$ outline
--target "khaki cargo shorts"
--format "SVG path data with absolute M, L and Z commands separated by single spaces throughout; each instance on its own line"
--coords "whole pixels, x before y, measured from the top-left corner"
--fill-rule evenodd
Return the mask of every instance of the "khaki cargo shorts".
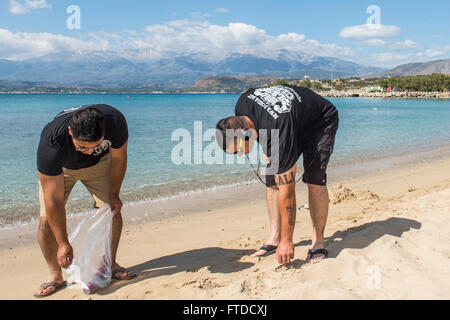
M 96 165 L 86 168 L 74 170 L 63 168 L 64 182 L 64 201 L 66 202 L 76 182 L 81 181 L 86 187 L 94 199 L 94 207 L 97 208 L 105 207 L 109 205 L 110 186 L 110 157 L 109 153 L 100 159 L 100 160 Z M 40 217 L 46 217 L 46 212 L 43 189 L 39 181 L 39 191 L 40 213 Z

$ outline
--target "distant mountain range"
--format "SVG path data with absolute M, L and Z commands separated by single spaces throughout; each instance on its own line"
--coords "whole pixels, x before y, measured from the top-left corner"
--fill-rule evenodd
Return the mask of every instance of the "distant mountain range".
M 450 73 L 450 58 L 445 60 L 437 60 L 420 63 L 411 63 L 400 65 L 390 70 L 383 72 L 374 74 L 374 76 L 380 77 L 395 76 L 421 75 L 427 75 L 435 73 Z
M 26 89 L 40 87 L 58 87 L 59 85 L 55 83 L 41 82 L 24 81 L 8 80 L 0 80 L 0 88 L 21 88 Z
M 192 92 L 241 92 L 249 88 L 256 87 L 268 84 L 277 80 L 277 77 L 269 76 L 247 76 L 240 75 L 236 76 L 208 76 L 202 77 L 196 81 L 188 90 Z
M 190 87 L 199 79 L 205 81 L 212 76 L 238 76 L 262 77 L 258 82 L 265 77 L 271 77 L 289 79 L 300 79 L 306 76 L 317 79 L 341 78 L 354 76 L 367 77 L 379 77 L 450 72 L 450 59 L 402 65 L 387 71 L 381 68 L 360 65 L 356 63 L 335 58 L 314 56 L 286 50 L 272 51 L 263 54 L 249 53 L 238 53 L 224 54 L 220 57 L 207 52 L 184 55 L 167 55 L 167 57 L 157 57 L 148 50 L 142 50 L 62 52 L 20 61 L 5 60 L 0 59 L 0 88 L 61 87 L 92 87 L 99 88 L 106 87 L 127 88 L 132 87 L 171 88 L 177 89 Z M 232 79 L 234 81 L 247 81 L 244 77 Z M 194 87 L 199 87 L 197 82 Z
M 217 59 L 211 59 L 211 55 L 206 52 L 179 56 L 156 58 L 146 54 L 144 50 L 125 50 L 120 52 L 106 51 L 90 51 L 62 52 L 22 61 L 0 60 L 0 80 L 14 81 L 39 82 L 54 83 L 65 86 L 124 87 L 137 87 L 142 86 L 160 88 L 178 88 L 189 87 L 198 79 L 205 76 L 250 75 L 261 76 L 265 75 L 282 78 L 302 78 L 306 75 L 312 78 L 324 79 L 355 76 L 385 71 L 377 67 L 364 66 L 337 58 L 313 56 L 298 52 L 283 50 L 268 53 L 264 56 L 252 54 L 232 53 Z

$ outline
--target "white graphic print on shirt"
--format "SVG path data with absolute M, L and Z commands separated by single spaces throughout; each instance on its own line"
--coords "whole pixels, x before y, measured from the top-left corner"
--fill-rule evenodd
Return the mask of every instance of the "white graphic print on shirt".
M 96 147 L 93 153 L 94 156 L 99 155 L 108 149 L 109 149 L 112 144 L 111 141 L 107 140 L 103 140 L 100 146 Z
M 292 107 L 293 99 L 297 98 L 298 101 L 301 102 L 301 97 L 292 88 L 279 85 L 271 87 L 259 88 L 254 91 L 254 93 L 249 95 L 248 98 L 254 101 L 264 108 L 275 119 L 277 119 L 279 115 L 278 114 L 291 112 Z

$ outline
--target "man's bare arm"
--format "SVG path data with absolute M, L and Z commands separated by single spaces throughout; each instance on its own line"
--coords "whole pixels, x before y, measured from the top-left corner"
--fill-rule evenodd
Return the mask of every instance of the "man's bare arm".
M 44 201 L 46 209 L 46 217 L 49 225 L 55 237 L 58 244 L 63 243 L 69 243 L 68 239 L 66 223 L 66 216 L 64 200 L 64 179 L 63 174 L 56 176 L 49 176 L 38 173 L 44 196 Z
M 295 181 L 296 165 L 287 172 L 275 176 L 275 180 L 279 189 L 279 204 L 281 219 L 281 240 L 277 254 L 279 263 L 286 264 L 290 263 L 290 260 L 294 258 L 293 235 L 296 218 L 296 206 Z
M 55 237 L 58 247 L 57 256 L 58 264 L 64 268 L 68 268 L 72 262 L 73 258 L 73 250 L 69 242 L 67 232 L 65 207 L 64 198 L 64 179 L 63 174 L 56 176 L 48 176 L 38 173 L 44 195 L 44 201 L 46 209 L 46 215 L 47 221 Z

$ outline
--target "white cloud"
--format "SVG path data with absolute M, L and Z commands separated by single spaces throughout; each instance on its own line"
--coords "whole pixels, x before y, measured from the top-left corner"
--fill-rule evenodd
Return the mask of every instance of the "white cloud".
M 195 19 L 196 20 L 205 20 L 212 15 L 208 13 L 198 12 L 191 12 L 190 14 L 191 18 Z
M 434 60 L 439 57 L 443 58 L 446 53 L 450 52 L 450 46 L 438 46 L 440 47 L 426 49 L 425 51 L 421 52 L 411 52 L 407 53 L 391 52 L 385 52 L 372 54 L 365 57 L 361 57 L 359 62 L 365 64 L 387 68 L 391 68 L 403 64 L 417 62 L 422 62 L 432 60 Z
M 46 0 L 25 0 L 23 3 L 19 0 L 8 0 L 9 2 L 9 9 L 10 13 L 15 14 L 27 14 L 32 10 L 39 9 L 52 8 L 50 4 L 48 4 Z
M 428 49 L 423 52 L 418 53 L 418 56 L 423 57 L 429 58 L 433 58 L 441 56 L 445 54 L 446 52 L 445 50 L 439 49 Z
M 266 33 L 265 31 L 254 26 L 242 23 L 229 23 L 229 26 L 210 25 L 207 29 L 207 33 L 200 32 L 200 34 L 204 40 L 212 44 L 214 47 L 226 49 L 253 46 L 258 46 L 264 43 L 267 37 Z
M 250 46 L 258 46 L 262 45 L 267 37 L 265 31 L 254 26 L 241 23 L 230 23 L 226 26 L 215 25 L 205 21 L 175 20 L 164 24 L 152 25 L 146 27 L 146 33 L 140 38 L 141 44 L 159 51 L 170 51 L 197 52 L 206 49 L 237 49 Z
M 349 59 L 357 56 L 352 49 L 331 44 L 325 44 L 313 39 L 309 39 L 303 34 L 293 32 L 274 35 L 270 35 L 264 30 L 253 25 L 236 22 L 232 22 L 227 25 L 216 25 L 204 20 L 174 20 L 162 24 L 148 25 L 144 31 L 124 30 L 120 32 L 109 33 L 103 32 L 89 33 L 84 40 L 55 34 L 43 33 L 11 32 L 5 29 L 0 29 L 0 58 L 19 60 L 61 51 L 78 50 L 103 50 L 107 48 L 111 50 L 136 49 L 143 50 L 148 57 L 156 57 L 203 52 L 211 52 L 211 59 L 220 58 L 231 52 L 251 53 L 260 56 L 269 56 L 274 52 L 284 49 L 292 51 L 297 51 L 312 55 Z
M 394 49 L 400 50 L 403 49 L 418 49 L 420 46 L 415 42 L 411 40 L 407 39 L 406 38 L 403 42 L 399 42 L 393 43 L 391 48 Z
M 395 53 L 389 52 L 378 53 L 372 54 L 366 57 L 363 57 L 361 62 L 369 65 L 376 66 L 384 68 L 391 68 L 396 66 L 402 64 L 418 60 L 416 56 L 412 54 Z
M 176 55 L 193 54 L 198 52 L 209 53 L 208 58 L 212 61 L 222 58 L 232 52 L 250 53 L 262 57 L 276 57 L 278 51 L 283 49 L 301 52 L 309 55 L 334 57 L 357 62 L 362 64 L 378 66 L 389 68 L 401 64 L 416 61 L 422 61 L 443 56 L 450 51 L 450 46 L 437 46 L 425 48 L 418 52 L 421 46 L 412 40 L 407 39 L 397 42 L 390 42 L 378 38 L 366 39 L 365 44 L 387 49 L 386 52 L 367 54 L 363 51 L 356 51 L 348 47 L 344 47 L 331 43 L 322 43 L 313 39 L 308 39 L 306 35 L 294 32 L 271 35 L 264 30 L 253 25 L 239 22 L 231 22 L 226 25 L 213 24 L 205 20 L 170 20 L 161 24 L 148 25 L 144 30 L 126 30 L 111 33 L 103 32 L 89 33 L 82 39 L 47 33 L 12 32 L 5 29 L 0 29 L 0 58 L 18 60 L 64 51 L 87 50 L 107 50 L 140 49 L 134 53 L 123 54 L 134 54 L 133 59 L 157 59 Z
M 385 47 L 387 44 L 387 42 L 383 40 L 375 38 L 371 39 L 369 39 L 365 41 L 366 44 L 372 46 Z
M 340 37 L 345 38 L 360 40 L 371 38 L 383 38 L 396 37 L 401 33 L 401 29 L 397 26 L 390 26 L 379 24 L 364 24 L 360 25 L 345 27 L 340 31 Z
M 48 33 L 44 33 L 12 32 L 6 29 L 0 29 L 0 58 L 14 60 L 21 60 L 44 55 L 56 52 L 82 50 L 105 50 L 108 44 L 104 41 L 85 41 L 70 37 Z
M 316 55 L 346 58 L 352 57 L 356 54 L 350 48 L 338 46 L 334 44 L 323 44 L 315 40 L 306 39 L 305 35 L 292 32 L 278 35 L 268 35 L 265 30 L 249 24 L 232 22 L 224 26 L 212 24 L 207 21 L 175 20 L 163 24 L 151 25 L 146 28 L 147 34 L 143 35 L 139 40 L 139 45 L 150 47 L 159 51 L 179 51 L 196 52 L 208 49 L 217 49 L 226 51 L 271 50 L 279 50 L 284 49 L 303 52 Z
M 225 8 L 215 8 L 215 12 L 220 13 L 229 13 L 230 11 L 229 9 Z
M 51 8 L 51 7 L 47 2 L 46 0 L 25 0 L 25 4 L 31 9 L 46 8 Z
M 369 39 L 364 41 L 365 44 L 372 46 L 382 47 L 397 51 L 402 50 L 415 50 L 420 48 L 420 46 L 415 42 L 411 40 L 407 39 L 401 42 L 388 42 L 384 40 L 376 38 L 372 38 L 374 39 Z

